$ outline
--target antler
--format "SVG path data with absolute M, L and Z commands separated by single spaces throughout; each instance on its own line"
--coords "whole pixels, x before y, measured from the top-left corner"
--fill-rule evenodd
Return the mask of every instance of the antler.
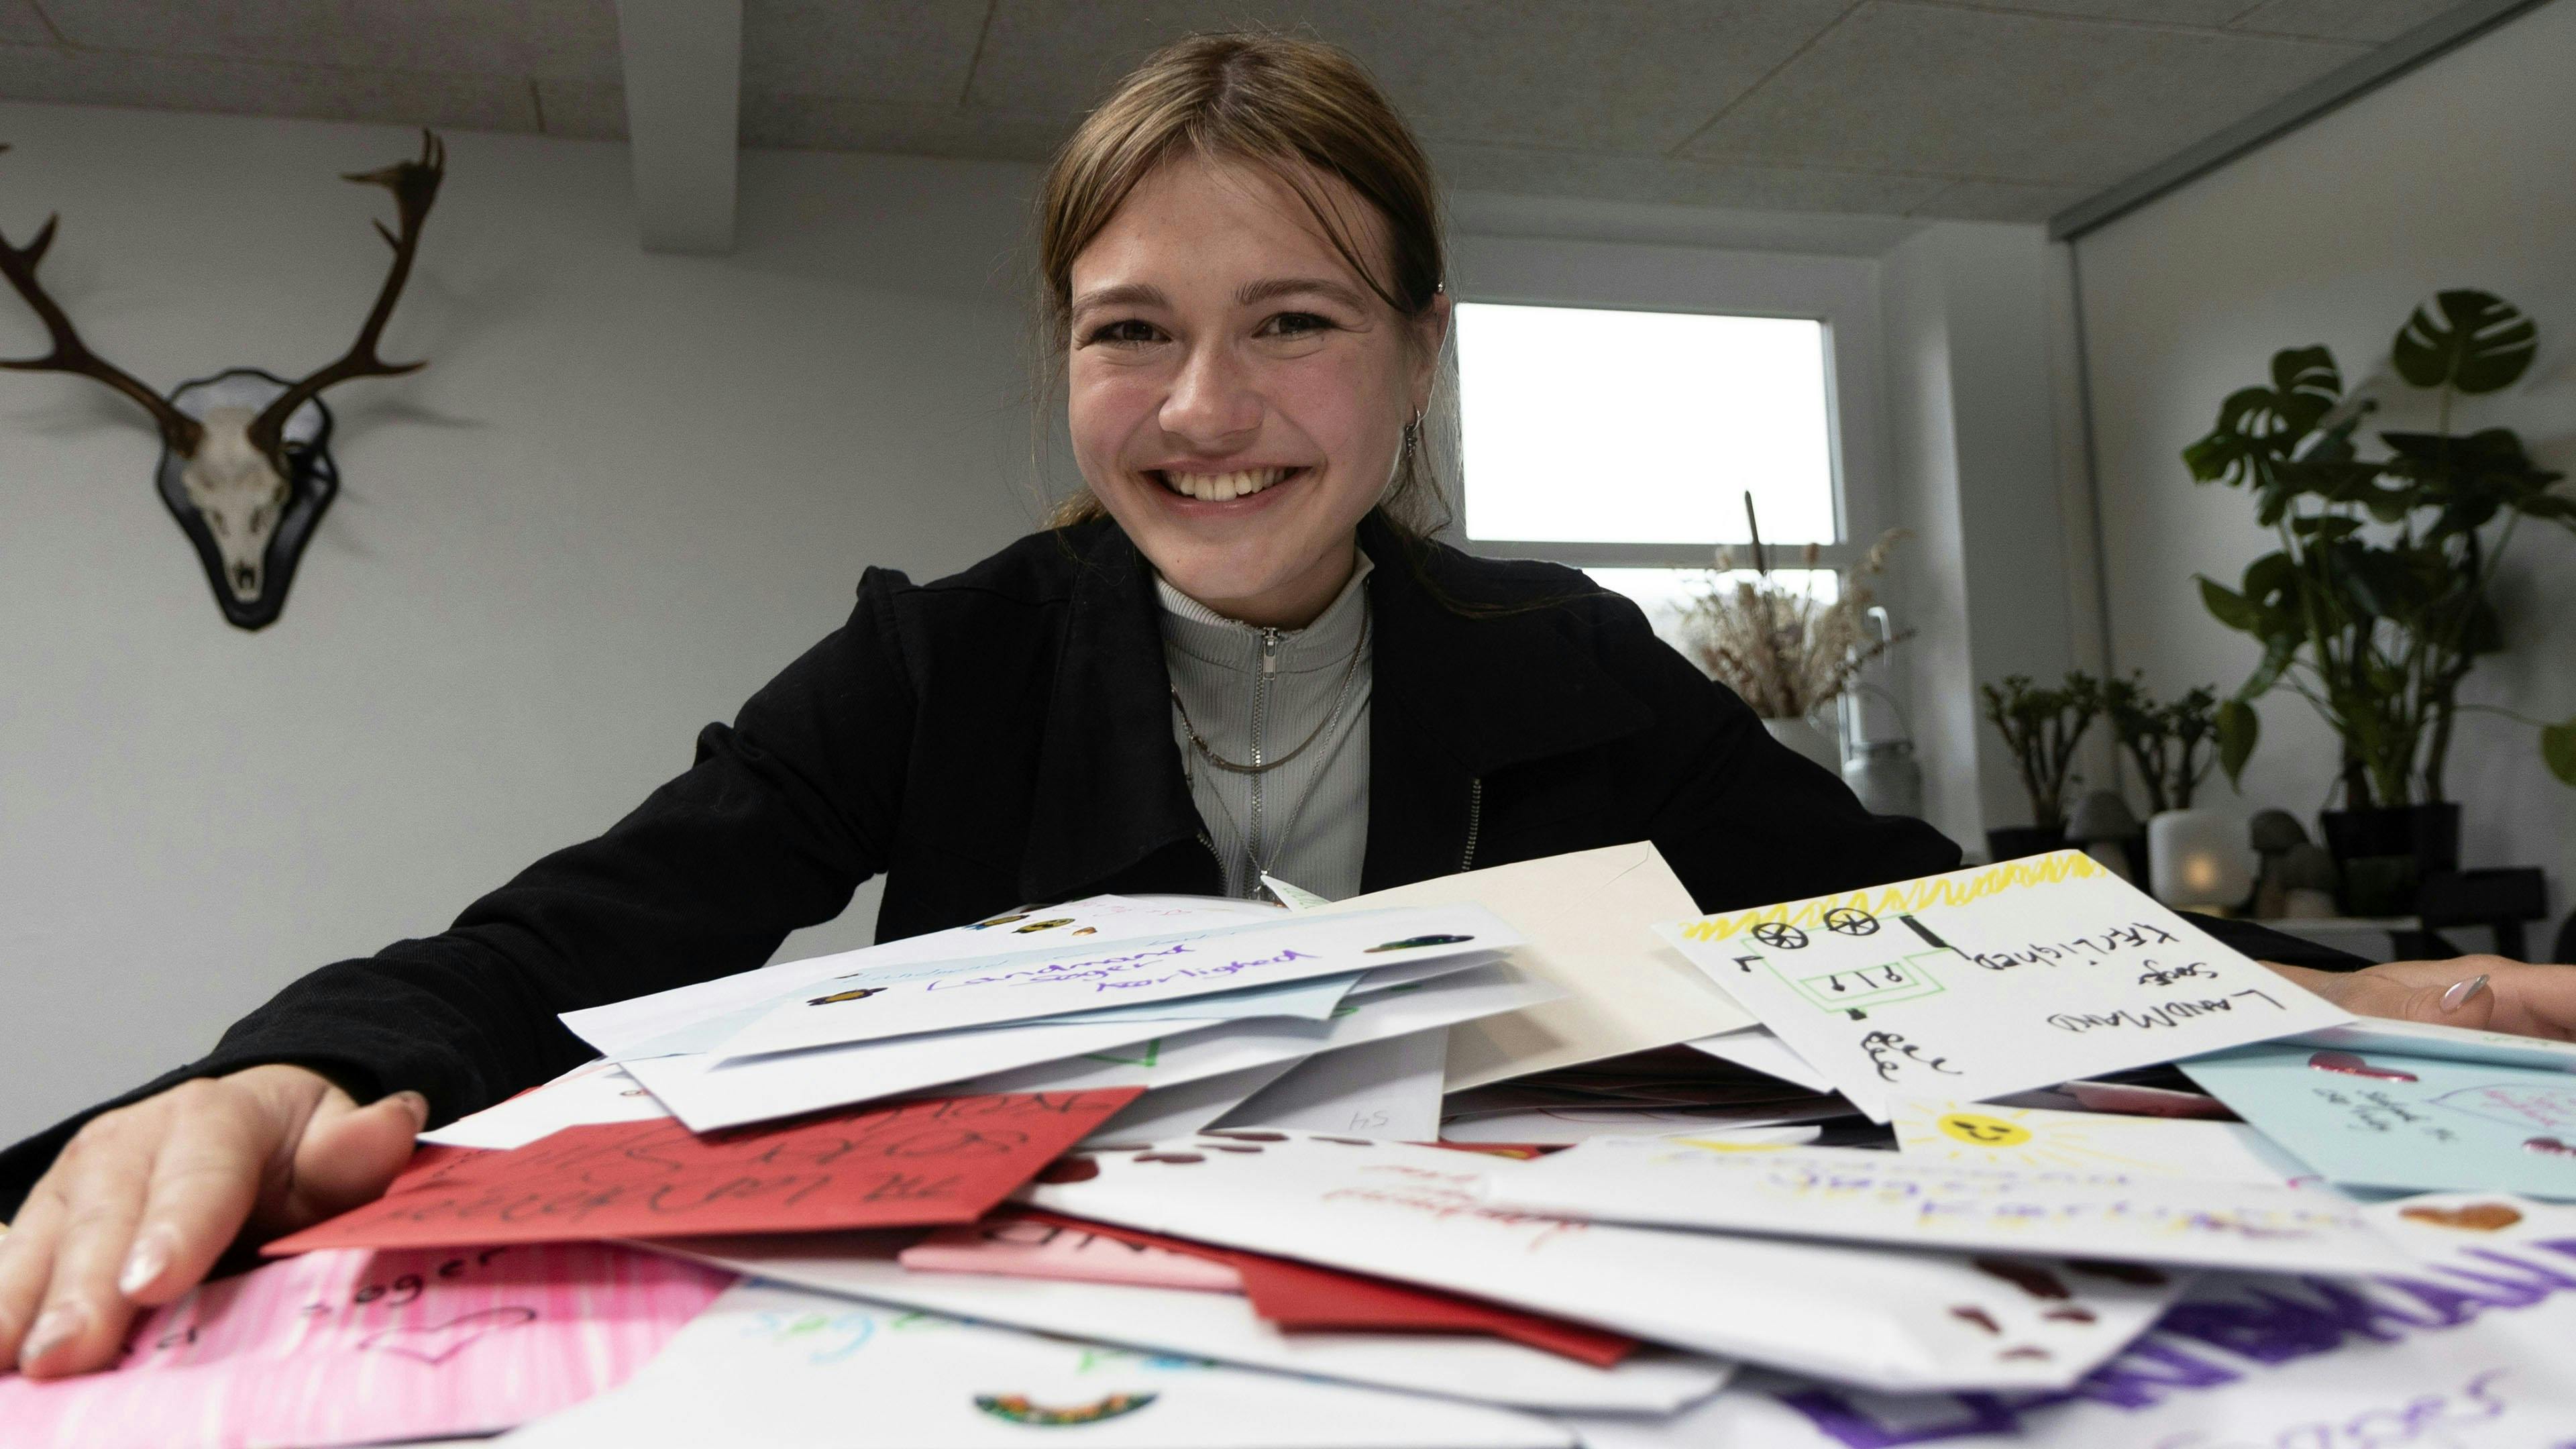
M 182 456 L 192 456 L 202 436 L 202 427 L 150 387 L 94 354 L 82 340 L 63 309 L 42 289 L 35 272 L 55 237 L 59 216 L 50 216 L 34 239 L 22 249 L 0 237 L 0 271 L 43 321 L 50 336 L 53 350 L 41 358 L 0 360 L 0 368 L 28 371 L 55 371 L 91 377 L 134 399 L 153 415 L 166 446 Z
M 445 159 L 443 140 L 424 128 L 422 157 L 372 172 L 344 175 L 345 180 L 388 187 L 397 200 L 399 235 L 377 222 L 375 227 L 393 249 L 395 257 L 381 290 L 352 347 L 338 360 L 300 380 L 266 406 L 248 428 L 248 440 L 273 460 L 279 460 L 284 430 L 290 418 L 302 405 L 330 386 L 358 377 L 402 375 L 418 370 L 427 363 L 387 364 L 375 354 L 378 341 L 407 279 L 417 248 L 421 229 L 443 179 Z

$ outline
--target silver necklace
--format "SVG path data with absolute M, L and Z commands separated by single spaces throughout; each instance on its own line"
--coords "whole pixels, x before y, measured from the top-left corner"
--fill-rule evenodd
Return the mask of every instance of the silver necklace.
M 1346 666 L 1333 712 L 1306 739 L 1284 755 L 1264 761 L 1256 744 L 1254 762 L 1248 763 L 1231 761 L 1217 753 L 1196 730 L 1176 685 L 1167 682 L 1167 688 L 1186 734 L 1193 745 L 1212 765 L 1228 772 L 1246 774 L 1265 774 L 1290 762 L 1327 734 L 1346 703 L 1368 637 L 1371 619 L 1364 606 L 1362 626 Z
M 1223 769 L 1260 776 L 1298 756 L 1318 740 L 1327 737 L 1347 707 L 1374 617 L 1364 602 L 1363 622 L 1327 719 L 1295 749 L 1273 761 L 1263 762 L 1256 743 L 1255 762 L 1248 766 L 1225 760 L 1209 747 L 1195 729 L 1175 686 L 1170 694 L 1185 731 L 1200 754 Z M 1286 821 L 1265 861 L 1257 847 L 1260 832 L 1262 797 L 1257 778 L 1253 790 L 1251 828 L 1245 831 L 1242 821 L 1232 821 L 1243 833 L 1244 855 L 1250 871 L 1250 886 L 1256 893 L 1265 889 L 1260 883 L 1284 853 L 1305 808 L 1328 771 L 1318 769 L 1309 777 L 1293 803 Z

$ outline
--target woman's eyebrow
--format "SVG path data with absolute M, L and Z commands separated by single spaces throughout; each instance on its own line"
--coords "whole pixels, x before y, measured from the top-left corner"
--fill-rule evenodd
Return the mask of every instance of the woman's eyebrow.
M 1245 284 L 1236 294 L 1236 305 L 1248 307 L 1284 296 L 1302 293 L 1319 294 L 1357 310 L 1367 310 L 1367 301 L 1358 290 L 1336 279 L 1309 277 L 1262 279 Z
M 1095 308 L 1135 305 L 1168 307 L 1168 298 L 1157 288 L 1147 283 L 1124 283 L 1099 288 L 1075 298 L 1070 310 L 1078 312 Z

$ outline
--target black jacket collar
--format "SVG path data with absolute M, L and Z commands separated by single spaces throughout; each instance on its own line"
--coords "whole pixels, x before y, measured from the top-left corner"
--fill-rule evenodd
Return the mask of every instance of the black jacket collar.
M 1374 617 L 1370 829 L 1363 884 L 1370 889 L 1462 868 L 1472 783 L 1495 771 L 1591 747 L 1642 729 L 1650 722 L 1644 706 L 1596 664 L 1544 599 L 1564 592 L 1563 574 L 1536 581 L 1527 571 L 1479 560 L 1439 544 L 1410 544 L 1372 514 L 1362 525 L 1359 540 L 1377 566 L 1368 583 Z M 1175 843 L 1193 841 L 1203 832 L 1173 737 L 1159 617 L 1151 567 L 1123 532 L 1105 520 L 1064 531 L 1072 582 L 1055 687 L 1050 699 L 1020 885 L 1028 901 L 1063 900 Z

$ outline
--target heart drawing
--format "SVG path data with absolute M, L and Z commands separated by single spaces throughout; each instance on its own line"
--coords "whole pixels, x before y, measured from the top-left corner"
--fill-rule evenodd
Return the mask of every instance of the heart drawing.
M 379 1330 L 358 1341 L 357 1347 L 394 1353 L 432 1366 L 441 1365 L 486 1335 L 531 1323 L 540 1316 L 535 1309 L 521 1306 L 493 1308 L 465 1314 L 434 1325 L 406 1325 Z

